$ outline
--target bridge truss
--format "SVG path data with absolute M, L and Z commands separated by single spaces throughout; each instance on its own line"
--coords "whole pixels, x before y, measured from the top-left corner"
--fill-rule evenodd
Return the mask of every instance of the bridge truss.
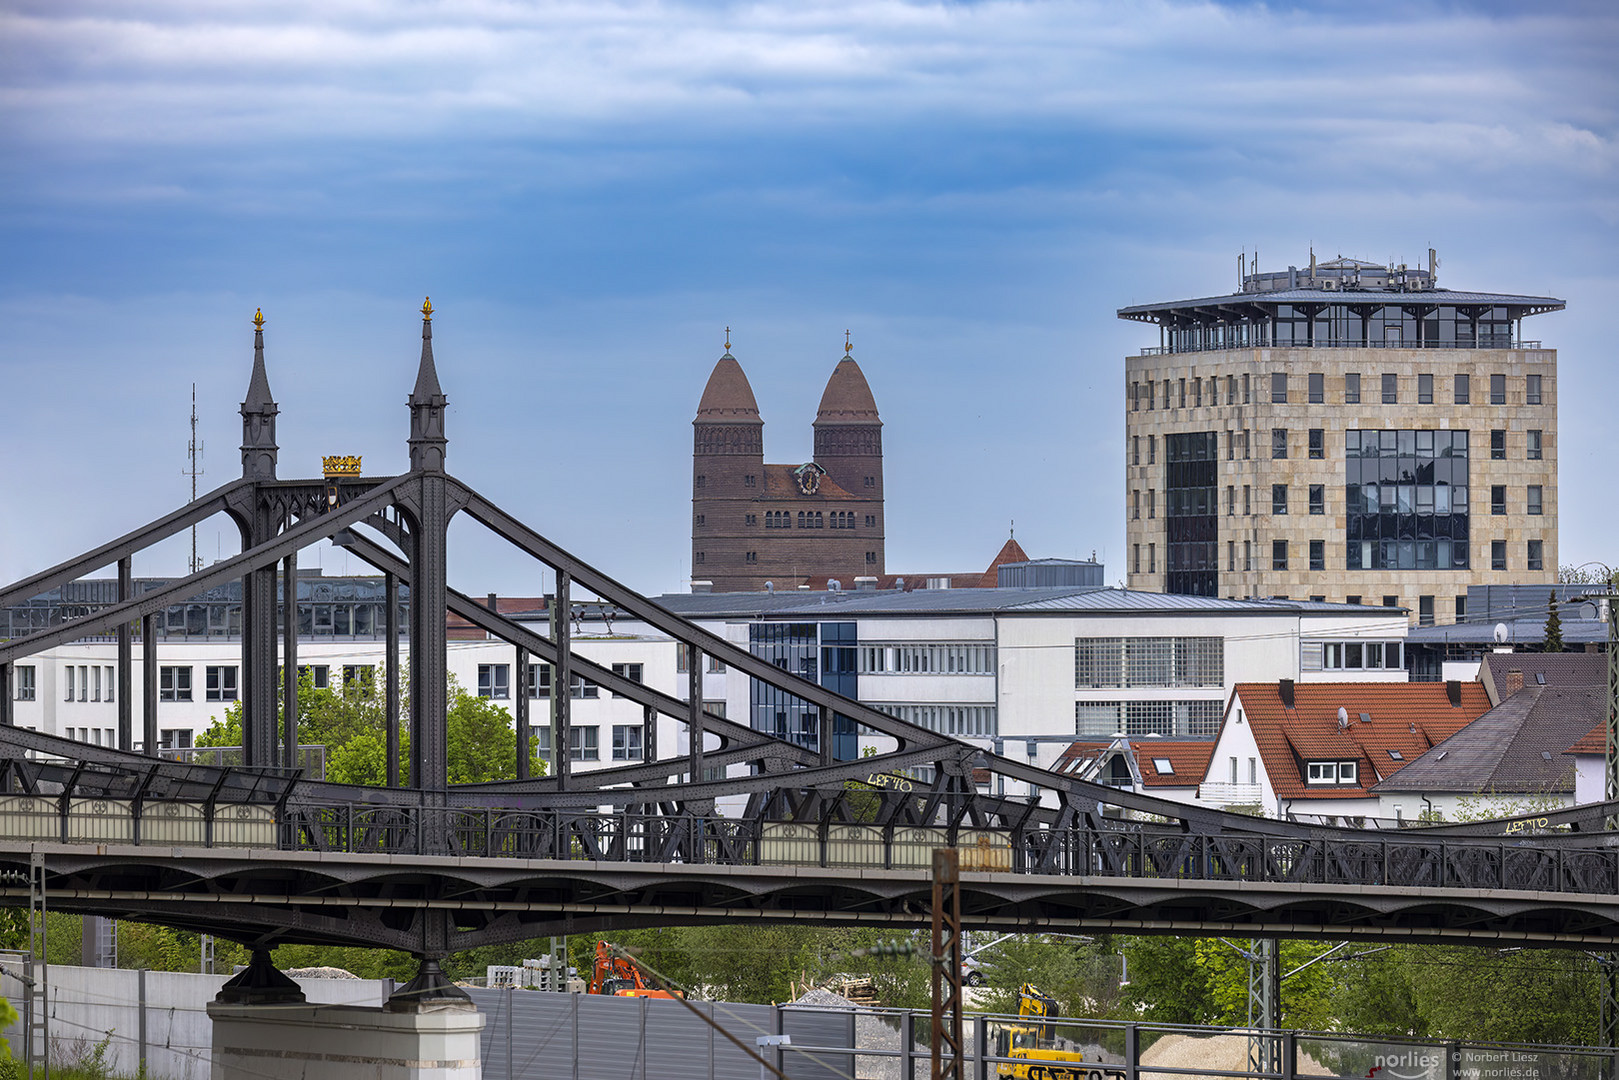
M 384 946 L 415 952 L 428 975 L 451 950 L 550 934 L 725 920 L 923 927 L 929 923 L 932 851 L 958 849 L 962 928 L 1150 932 L 1525 944 L 1610 951 L 1619 947 L 1619 847 L 1605 826 L 1619 802 L 1511 821 L 1374 833 L 1261 819 L 1153 799 L 1034 768 L 898 719 L 801 679 L 669 612 L 554 544 L 445 470 L 444 406 L 433 354 L 431 308 L 424 304 L 421 357 L 410 402 L 410 471 L 399 476 L 278 479 L 274 420 L 260 320 L 243 420 L 243 477 L 101 547 L 0 590 L 3 607 L 110 566 L 118 570 L 118 602 L 0 646 L 0 874 L 42 852 L 52 909 L 154 921 L 240 941 L 259 955 L 282 941 Z M 296 699 L 296 563 L 298 550 L 329 538 L 376 568 L 385 579 L 388 787 L 354 787 L 309 781 L 298 775 Z M 144 645 L 143 747 L 157 746 L 157 614 L 211 587 L 243 582 L 243 767 L 181 765 L 134 752 L 133 642 L 137 626 Z M 513 648 L 517 780 L 471 786 L 447 783 L 446 615 L 453 613 Z M 93 747 L 14 727 L 9 679 L 19 658 L 98 633 L 118 638 L 119 747 Z M 551 664 L 555 688 L 579 676 L 643 707 L 649 760 L 576 774 L 564 749 L 546 777 L 528 776 L 530 660 Z M 448 524 L 463 513 L 555 573 L 556 597 L 546 632 L 510 620 L 447 585 Z M 619 675 L 576 651 L 570 630 L 578 594 L 591 595 L 690 649 L 688 694 L 675 697 Z M 810 749 L 702 710 L 703 658 L 808 702 L 820 738 Z M 139 597 L 130 588 L 133 555 L 220 512 L 241 530 L 241 552 Z M 832 734 L 838 716 L 893 744 L 877 757 L 835 761 Z M 409 587 L 409 715 L 401 712 L 399 588 Z M 550 696 L 553 747 L 569 747 L 569 693 Z M 670 723 L 685 735 L 685 752 L 660 758 L 657 728 Z M 1045 797 L 1000 795 L 999 777 Z M 26 890 L 0 888 L 0 904 L 25 905 Z M 399 760 L 407 723 L 410 760 Z

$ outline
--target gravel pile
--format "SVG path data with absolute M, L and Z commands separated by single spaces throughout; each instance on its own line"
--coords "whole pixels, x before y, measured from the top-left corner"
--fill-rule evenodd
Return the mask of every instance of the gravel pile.
M 799 1006 L 846 1009 L 855 1012 L 856 1047 L 863 1049 L 898 1052 L 900 1048 L 898 1023 L 863 1009 L 841 996 L 828 990 L 817 988 L 809 991 L 790 1004 Z M 856 1080 L 901 1080 L 902 1072 L 900 1058 L 862 1054 L 856 1056 Z M 926 1068 L 925 1055 L 922 1064 Z
M 302 968 L 288 969 L 282 973 L 293 979 L 307 978 L 322 979 L 359 980 L 358 976 L 344 969 L 330 966 L 316 966 Z
M 1149 1066 L 1239 1072 L 1248 1070 L 1249 1039 L 1243 1034 L 1230 1034 L 1205 1037 L 1171 1034 L 1160 1038 L 1142 1054 L 1140 1080 L 1230 1080 L 1230 1078 L 1202 1077 L 1198 1074 L 1164 1073 L 1146 1071 Z M 1300 1051 L 1297 1063 L 1297 1072 L 1329 1075 L 1333 1072 Z

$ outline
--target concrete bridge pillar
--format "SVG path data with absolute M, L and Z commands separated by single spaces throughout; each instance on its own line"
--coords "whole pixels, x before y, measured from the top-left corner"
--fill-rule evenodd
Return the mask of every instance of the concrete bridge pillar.
M 207 1009 L 214 1024 L 210 1080 L 481 1080 L 480 1034 L 485 1020 L 467 996 L 444 977 L 435 960 L 424 960 L 418 975 L 383 1006 L 309 1005 L 294 982 L 271 966 L 267 953 L 255 952 L 253 964 L 224 987 Z

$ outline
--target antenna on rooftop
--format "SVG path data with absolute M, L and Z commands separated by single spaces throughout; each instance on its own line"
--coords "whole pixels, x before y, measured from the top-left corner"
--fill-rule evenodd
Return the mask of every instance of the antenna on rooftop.
M 191 501 L 195 502 L 197 495 L 197 481 L 204 471 L 201 466 L 200 461 L 203 449 L 203 443 L 197 439 L 197 427 L 198 421 L 196 408 L 195 387 L 193 382 L 191 390 L 190 439 L 188 445 L 188 468 L 181 473 L 190 477 L 191 485 Z M 202 569 L 202 562 L 197 551 L 197 527 L 194 523 L 191 528 L 191 553 L 189 567 L 189 573 L 195 574 Z
M 1349 723 L 1347 711 L 1346 707 L 1340 706 L 1337 711 L 1337 722 L 1340 730 L 1346 729 Z

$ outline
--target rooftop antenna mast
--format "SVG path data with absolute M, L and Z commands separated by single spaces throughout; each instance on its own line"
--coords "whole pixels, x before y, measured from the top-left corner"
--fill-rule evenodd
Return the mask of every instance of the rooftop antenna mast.
M 191 487 L 191 501 L 195 503 L 197 496 L 197 481 L 204 471 L 199 463 L 203 450 L 203 443 L 197 439 L 197 426 L 198 422 L 195 395 L 195 383 L 191 389 L 190 439 L 188 445 L 188 468 L 181 473 L 190 477 Z M 194 523 L 191 529 L 191 552 L 189 572 L 195 574 L 203 568 L 197 549 L 197 527 Z

